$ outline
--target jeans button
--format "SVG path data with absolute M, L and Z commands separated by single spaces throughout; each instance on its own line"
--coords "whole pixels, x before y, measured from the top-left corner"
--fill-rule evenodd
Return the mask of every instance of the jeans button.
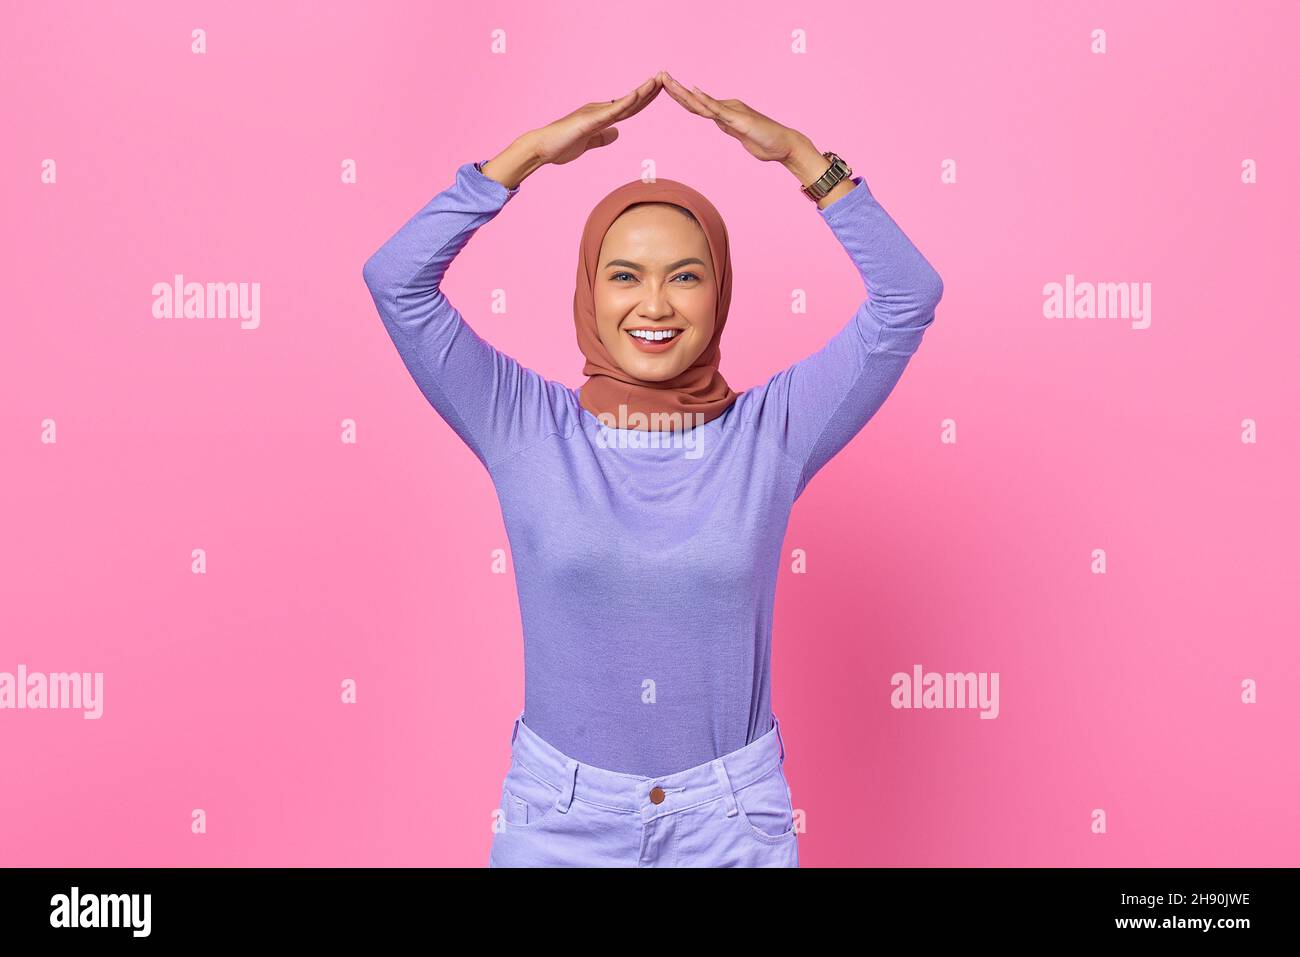
M 656 805 L 661 804 L 665 798 L 665 792 L 659 787 L 654 787 L 649 793 L 650 800 Z

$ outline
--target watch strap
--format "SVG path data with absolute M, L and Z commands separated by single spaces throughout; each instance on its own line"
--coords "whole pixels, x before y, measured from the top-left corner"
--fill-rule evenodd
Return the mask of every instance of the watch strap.
M 821 154 L 829 161 L 830 165 L 824 174 L 814 182 L 802 187 L 801 191 L 811 200 L 815 202 L 823 198 L 841 181 L 852 176 L 852 169 L 836 154 L 832 152 L 825 152 Z

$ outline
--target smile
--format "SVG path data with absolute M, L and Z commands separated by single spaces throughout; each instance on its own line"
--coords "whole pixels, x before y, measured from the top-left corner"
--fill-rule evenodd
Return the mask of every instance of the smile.
M 675 329 L 633 329 L 626 332 L 632 338 L 637 348 L 644 352 L 657 353 L 666 351 L 680 338 L 683 330 Z

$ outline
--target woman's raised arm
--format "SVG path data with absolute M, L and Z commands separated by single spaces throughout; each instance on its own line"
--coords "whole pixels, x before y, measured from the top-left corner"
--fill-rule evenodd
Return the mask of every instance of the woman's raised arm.
M 491 472 L 495 464 L 554 428 L 563 404 L 563 386 L 541 376 L 480 338 L 439 288 L 449 264 L 479 227 L 492 219 L 517 192 L 485 176 L 472 161 L 458 167 L 454 183 L 431 199 L 366 261 L 362 273 L 383 322 L 408 371 L 432 406 Z
M 865 426 L 893 389 L 933 319 L 943 291 L 942 279 L 875 199 L 861 175 L 841 180 L 818 203 L 819 212 L 851 257 L 867 288 L 868 296 L 850 320 L 821 350 L 774 375 L 767 383 L 743 394 L 746 417 L 788 454 L 794 499 L 800 496 L 812 477 Z M 737 99 L 717 100 L 696 87 L 689 90 L 664 72 L 665 91 L 688 111 L 710 119 L 760 161 L 782 163 L 802 185 L 812 183 L 827 170 L 828 162 L 809 137 L 779 123 Z
M 863 178 L 855 175 L 852 190 L 819 212 L 852 260 L 866 286 L 867 296 L 851 318 L 820 350 L 776 374 L 751 397 L 758 428 L 768 431 L 787 452 L 794 470 L 794 499 L 799 497 L 813 476 L 865 426 L 890 394 L 934 319 L 943 291 L 942 279 L 870 192 Z
M 433 407 L 491 471 L 499 462 L 561 428 L 567 390 L 562 384 L 544 378 L 480 338 L 440 289 L 448 266 L 478 228 L 489 221 L 518 193 L 521 181 L 543 165 L 567 163 L 618 138 L 614 123 L 641 111 L 662 88 L 656 76 L 617 100 L 588 103 L 555 122 L 519 137 L 493 159 L 480 163 L 466 162 L 457 169 L 454 183 L 427 203 L 365 262 L 362 273 L 386 328 L 410 374 Z

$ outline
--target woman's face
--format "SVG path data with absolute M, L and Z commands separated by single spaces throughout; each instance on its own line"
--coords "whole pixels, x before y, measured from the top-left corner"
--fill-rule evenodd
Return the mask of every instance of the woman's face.
M 607 230 L 600 252 L 594 295 L 597 330 L 601 341 L 619 367 L 633 377 L 648 381 L 666 381 L 687 369 L 706 347 L 714 334 L 717 286 L 707 239 L 699 225 L 676 208 L 660 203 L 649 203 L 626 210 Z

